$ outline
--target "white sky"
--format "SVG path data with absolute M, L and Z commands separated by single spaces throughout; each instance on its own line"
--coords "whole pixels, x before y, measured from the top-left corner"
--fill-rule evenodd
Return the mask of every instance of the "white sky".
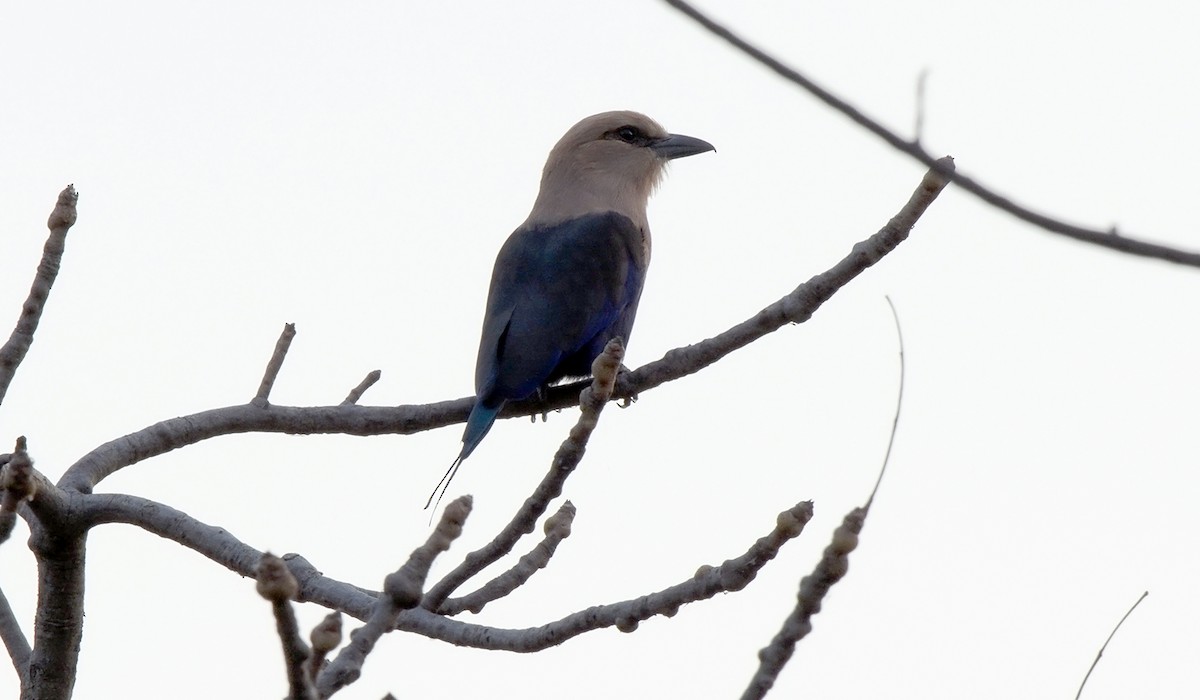
M 56 193 L 72 181 L 80 191 L 79 218 L 37 339 L 0 412 L 0 442 L 27 434 L 37 466 L 53 478 L 96 445 L 156 421 L 251 398 L 284 321 L 299 331 L 272 398 L 286 405 L 334 404 L 372 368 L 384 373 L 364 404 L 420 403 L 469 395 L 486 286 L 496 249 L 531 206 L 544 156 L 563 131 L 586 114 L 634 108 L 719 150 L 676 163 L 651 208 L 656 249 L 627 362 L 634 367 L 729 327 L 831 265 L 905 203 L 924 170 L 654 1 L 599 3 L 19 3 L 0 9 L 0 91 L 0 315 L 15 320 L 33 274 Z M 370 657 L 363 680 L 338 696 L 592 698 L 737 697 L 843 513 L 865 500 L 886 444 L 897 382 L 895 335 L 883 296 L 890 293 L 901 313 L 908 357 L 908 389 L 894 460 L 846 579 L 835 588 L 771 698 L 1070 698 L 1107 633 L 1144 589 L 1152 593 L 1115 638 L 1089 683 L 1085 698 L 1192 697 L 1200 686 L 1200 530 L 1196 516 L 1200 272 L 1076 244 L 1021 224 L 950 188 L 921 221 L 910 241 L 831 300 L 808 324 L 784 329 L 704 372 L 647 393 L 631 410 L 608 410 L 567 494 L 580 509 L 573 535 L 525 589 L 471 621 L 511 627 L 537 626 L 575 610 L 660 589 L 744 551 L 793 502 L 814 499 L 818 517 L 748 589 L 645 622 L 633 636 L 605 629 L 534 656 L 468 650 L 394 634 Z M 759 3 L 721 6 L 720 19 L 896 129 L 912 129 L 916 75 L 929 68 L 925 143 L 986 183 L 1055 216 L 1198 249 L 1200 7 L 1193 3 L 932 3 Z M 219 439 L 124 470 L 102 488 L 162 500 L 263 549 L 300 552 L 329 575 L 373 588 L 428 534 L 423 499 L 459 448 L 460 427 L 407 438 L 245 436 Z M 90 537 L 87 614 L 77 698 L 282 697 L 286 683 L 269 607 L 246 581 L 191 552 L 131 528 L 110 525 Z M 477 497 L 467 533 L 438 570 L 491 536 L 537 482 L 577 414 L 571 410 L 542 423 L 503 421 L 468 462 L 450 491 Z M 36 576 L 23 525 L 0 550 L 0 584 L 31 630 Z M 0 668 L 0 697 L 14 697 L 17 685 L 6 661 Z M 306 627 L 323 612 L 303 607 Z

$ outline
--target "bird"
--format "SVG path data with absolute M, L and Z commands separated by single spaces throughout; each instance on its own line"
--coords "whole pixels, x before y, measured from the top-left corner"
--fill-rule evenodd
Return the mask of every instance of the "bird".
M 426 503 L 427 508 L 440 487 L 439 502 L 457 471 L 485 437 L 505 403 L 525 399 L 560 380 L 591 375 L 591 364 L 613 337 L 628 343 L 651 255 L 651 239 L 646 212 L 648 199 L 659 183 L 670 160 L 716 150 L 704 139 L 669 133 L 653 119 L 635 111 L 610 111 L 587 117 L 571 127 L 550 151 L 542 173 L 539 191 L 528 218 L 507 238 L 496 258 L 487 298 L 475 372 L 475 400 L 464 429 L 462 449 Z

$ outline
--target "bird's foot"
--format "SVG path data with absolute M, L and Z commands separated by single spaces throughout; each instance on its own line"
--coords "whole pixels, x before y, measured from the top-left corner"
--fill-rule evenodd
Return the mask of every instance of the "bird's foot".
M 618 402 L 618 407 L 624 409 L 630 406 L 638 400 L 638 394 L 635 392 L 629 396 L 621 399 Z M 622 375 L 628 374 L 632 371 L 623 363 L 619 366 L 618 373 L 618 380 L 619 382 Z

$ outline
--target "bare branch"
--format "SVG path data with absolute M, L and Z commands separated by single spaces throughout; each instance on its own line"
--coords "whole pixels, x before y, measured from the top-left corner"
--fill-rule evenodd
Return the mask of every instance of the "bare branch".
M 20 682 L 21 687 L 25 688 L 28 684 L 28 667 L 31 651 L 28 641 L 4 593 L 0 589 L 0 638 L 3 642 Z
M 992 206 L 1045 230 L 1085 242 L 1133 255 L 1143 256 L 1200 268 L 1200 253 L 1187 251 L 1149 242 L 1129 238 L 1113 229 L 1107 231 L 1076 226 L 1039 213 L 1016 203 L 962 173 L 948 174 L 958 186 Z M 669 4 L 694 20 L 714 35 L 724 40 L 785 79 L 807 91 L 826 104 L 885 141 L 894 148 L 910 156 L 929 167 L 936 167 L 936 159 L 916 142 L 906 140 L 801 74 L 740 37 L 700 12 L 683 0 L 664 0 Z
M 805 501 L 780 514 L 773 532 L 760 539 L 744 554 L 715 567 L 703 566 L 688 580 L 658 592 L 621 602 L 591 607 L 556 621 L 525 629 L 503 629 L 466 624 L 434 614 L 422 608 L 407 611 L 398 622 L 399 629 L 411 631 L 458 645 L 526 653 L 540 651 L 592 630 L 616 626 L 620 631 L 632 632 L 640 621 L 659 615 L 672 616 L 685 604 L 713 597 L 720 593 L 740 590 L 750 583 L 765 564 L 776 556 L 783 544 L 800 534 L 812 515 L 812 504 Z
M 264 553 L 259 564 L 256 577 L 258 594 L 271 602 L 277 626 L 277 632 L 282 644 L 289 683 L 289 700 L 317 700 L 316 692 L 306 670 L 306 665 L 310 652 L 300 635 L 298 624 L 291 602 L 298 592 L 299 585 L 281 558 L 269 553 Z
M 67 233 L 76 220 L 78 194 L 71 184 L 59 194 L 56 206 L 48 220 L 50 232 L 43 249 L 43 256 L 37 268 L 29 295 L 22 308 L 21 314 L 9 339 L 0 350 L 0 404 L 2 402 L 19 366 L 30 348 L 51 288 L 59 271 Z
M 762 699 L 773 685 L 779 673 L 792 655 L 796 643 L 812 630 L 811 617 L 820 611 L 823 599 L 833 585 L 845 575 L 848 569 L 848 554 L 856 548 L 867 512 L 866 508 L 856 508 L 847 515 L 834 534 L 814 572 L 801 581 L 797 605 L 771 643 L 759 652 L 760 665 L 749 686 L 742 696 L 742 700 Z
M 421 601 L 425 579 L 434 559 L 442 552 L 446 551 L 462 533 L 463 525 L 471 510 L 472 500 L 470 496 L 462 496 L 449 504 L 427 542 L 412 553 L 408 561 L 396 571 L 384 578 L 384 594 L 379 597 L 366 624 L 351 634 L 351 641 L 317 677 L 317 685 L 321 698 L 327 698 L 359 678 L 363 663 L 381 636 L 395 629 L 397 619 L 402 611 L 415 608 Z
M 1118 622 L 1100 649 L 1084 677 L 1077 692 L 1076 699 L 1077 700 L 1081 697 L 1084 687 L 1100 660 L 1109 643 L 1126 620 L 1148 595 L 1148 591 L 1145 591 Z
M 381 376 L 381 371 L 377 369 L 369 372 L 362 382 L 353 389 L 350 392 L 341 404 L 343 406 L 356 404 L 361 398 L 365 391 L 378 382 Z
M 216 436 L 248 432 L 275 432 L 293 434 L 345 434 L 352 435 L 411 434 L 464 422 L 475 399 L 469 397 L 430 404 L 389 407 L 335 406 L 323 407 L 296 407 L 239 405 L 215 409 L 161 422 L 99 446 L 71 466 L 59 481 L 61 489 L 89 493 L 100 481 L 125 466 Z M 618 375 L 613 397 L 626 399 L 670 381 L 699 371 L 730 353 L 787 324 L 805 322 L 833 294 L 900 244 L 947 183 L 943 173 L 953 169 L 953 159 L 943 158 L 937 168 L 927 173 L 908 203 L 877 234 L 855 245 L 850 254 L 828 271 L 817 276 L 746 321 L 710 339 L 668 352 L 662 359 Z M 532 415 L 576 405 L 585 381 L 552 388 L 542 400 L 515 402 L 502 409 L 501 417 Z
M 579 397 L 581 412 L 579 419 L 555 455 L 549 470 L 530 497 L 526 499 L 511 521 L 487 545 L 467 555 L 462 563 L 431 588 L 422 603 L 422 607 L 428 610 L 439 610 L 444 601 L 463 583 L 512 550 L 518 540 L 533 530 L 537 520 L 545 511 L 550 501 L 561 494 L 563 485 L 582 459 L 588 440 L 597 423 L 600 412 L 611 397 L 624 351 L 621 339 L 612 339 L 592 364 L 593 378 L 590 385 L 582 391 Z
M 571 501 L 566 501 L 554 515 L 547 519 L 544 525 L 544 537 L 531 552 L 521 557 L 517 564 L 471 593 L 458 598 L 452 598 L 443 602 L 437 609 L 438 614 L 455 615 L 465 610 L 478 614 L 490 602 L 504 597 L 528 581 L 537 571 L 546 567 L 560 542 L 570 535 L 572 522 L 576 511 Z
M 780 514 L 774 531 L 754 544 L 747 553 L 716 567 L 702 567 L 692 579 L 654 594 L 627 601 L 593 607 L 550 623 L 524 629 L 505 629 L 460 622 L 419 607 L 402 611 L 396 622 L 396 629 L 463 646 L 527 653 L 545 649 L 592 630 L 613 626 L 631 630 L 638 621 L 652 616 L 673 614 L 681 605 L 745 587 L 788 540 L 797 536 L 812 516 L 812 503 L 804 502 Z M 254 576 L 260 553 L 223 529 L 204 524 L 177 510 L 139 497 L 120 494 L 98 494 L 83 497 L 77 507 L 84 512 L 83 519 L 90 523 L 119 522 L 135 525 L 188 547 L 243 576 Z M 301 556 L 290 554 L 283 558 L 299 585 L 298 602 L 311 602 L 365 621 L 372 615 L 378 602 L 379 594 L 325 576 Z
M 296 333 L 294 323 L 286 323 L 267 366 L 257 394 L 251 403 L 257 406 L 265 406 L 268 402 L 270 392 L 282 366 L 291 343 Z

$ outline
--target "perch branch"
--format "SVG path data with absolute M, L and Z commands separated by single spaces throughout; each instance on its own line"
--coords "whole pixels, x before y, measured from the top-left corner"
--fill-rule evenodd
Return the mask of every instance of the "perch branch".
M 76 220 L 78 195 L 72 184 L 59 193 L 56 205 L 48 220 L 50 232 L 43 249 L 43 256 L 37 268 L 30 292 L 22 308 L 20 316 L 9 339 L 0 350 L 0 404 L 2 402 L 19 366 L 25 357 L 31 345 L 50 291 L 59 271 L 62 257 L 64 253 L 67 233 Z
M 1127 237 L 1114 229 L 1107 231 L 1076 226 L 1039 213 L 1016 203 L 964 174 L 947 172 L 947 176 L 958 186 L 992 206 L 1047 231 L 1129 254 L 1153 258 L 1200 268 L 1200 253 L 1187 251 Z M 906 140 L 856 109 L 848 103 L 700 12 L 683 0 L 664 0 L 670 5 L 695 21 L 711 33 L 725 41 L 788 81 L 800 87 L 895 148 L 929 167 L 936 168 L 938 160 L 915 141 Z
M 247 432 L 273 432 L 293 434 L 345 434 L 352 435 L 411 434 L 463 422 L 472 408 L 473 397 L 428 404 L 391 407 L 336 406 L 318 407 L 251 406 L 247 404 L 209 410 L 187 416 L 166 420 L 97 447 L 72 465 L 58 482 L 62 489 L 88 493 L 106 477 L 129 465 L 212 437 Z M 942 173 L 953 168 L 953 160 L 944 157 L 937 168 L 928 172 L 907 204 L 878 233 L 855 245 L 847 257 L 746 321 L 710 339 L 667 352 L 663 358 L 618 376 L 613 398 L 627 399 L 669 381 L 697 372 L 734 351 L 787 324 L 805 322 L 834 293 L 898 246 L 948 182 Z M 526 416 L 576 405 L 586 381 L 552 388 L 543 399 L 506 404 L 501 417 Z

